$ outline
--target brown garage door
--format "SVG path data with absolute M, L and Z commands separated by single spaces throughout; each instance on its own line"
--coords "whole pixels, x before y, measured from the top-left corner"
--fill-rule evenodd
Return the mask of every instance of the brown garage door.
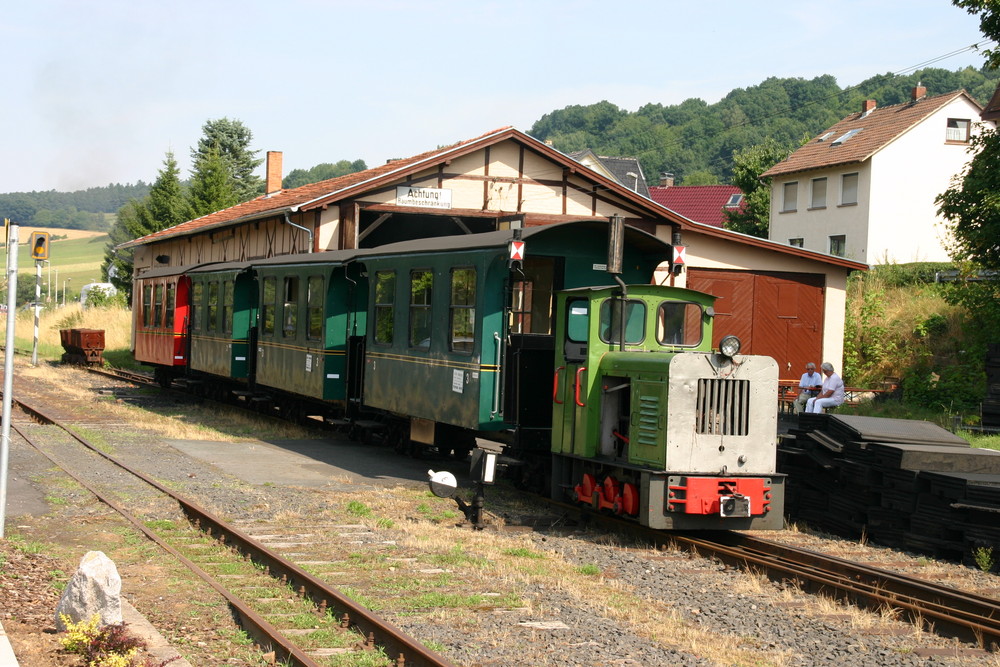
M 729 271 L 689 268 L 687 287 L 717 296 L 713 341 L 715 347 L 724 335 L 732 334 L 740 337 L 745 353 L 771 356 L 778 362 L 780 379 L 799 379 L 807 362 L 821 363 L 823 319 L 823 276 L 815 274 Z

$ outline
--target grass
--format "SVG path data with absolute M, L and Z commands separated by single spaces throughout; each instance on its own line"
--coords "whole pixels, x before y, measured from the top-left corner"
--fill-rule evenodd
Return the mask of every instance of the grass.
M 49 261 L 43 264 L 41 280 L 41 292 L 45 303 L 53 304 L 58 291 L 59 303 L 63 302 L 63 287 L 65 283 L 67 304 L 78 298 L 82 286 L 88 283 L 101 281 L 101 266 L 108 237 L 105 233 L 89 231 L 19 226 L 18 265 L 18 284 L 26 281 L 34 284 L 36 275 L 35 262 L 30 255 L 29 241 L 32 230 L 48 231 L 52 237 L 66 237 L 50 241 Z M 3 243 L 4 251 L 4 258 L 7 252 Z

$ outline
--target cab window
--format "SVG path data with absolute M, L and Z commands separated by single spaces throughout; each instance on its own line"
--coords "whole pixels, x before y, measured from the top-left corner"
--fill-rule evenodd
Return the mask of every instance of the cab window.
M 702 309 L 700 305 L 692 302 L 662 302 L 658 309 L 656 334 L 659 345 L 670 346 L 698 346 L 702 340 Z
M 624 301 L 619 298 L 611 298 L 603 301 L 601 305 L 599 333 L 602 341 L 607 343 L 616 344 L 620 343 L 624 311 L 625 343 L 633 345 L 642 343 L 644 339 L 645 327 L 646 305 L 643 301 L 630 300 Z

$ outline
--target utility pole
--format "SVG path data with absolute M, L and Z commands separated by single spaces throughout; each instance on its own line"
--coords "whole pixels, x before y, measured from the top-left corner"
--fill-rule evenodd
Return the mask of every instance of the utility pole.
M 8 230 L 7 261 L 8 287 L 7 302 L 7 325 L 4 358 L 4 372 L 2 406 L 2 437 L 0 437 L 0 538 L 4 537 L 6 510 L 8 469 L 10 440 L 10 426 L 12 403 L 13 356 L 16 320 L 16 307 L 18 226 L 5 221 Z

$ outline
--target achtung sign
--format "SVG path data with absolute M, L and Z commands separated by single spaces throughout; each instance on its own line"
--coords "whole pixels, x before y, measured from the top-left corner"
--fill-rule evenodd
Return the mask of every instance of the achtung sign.
M 437 208 L 452 209 L 452 191 L 448 189 L 429 188 L 406 186 L 396 186 L 396 205 L 403 206 Z

